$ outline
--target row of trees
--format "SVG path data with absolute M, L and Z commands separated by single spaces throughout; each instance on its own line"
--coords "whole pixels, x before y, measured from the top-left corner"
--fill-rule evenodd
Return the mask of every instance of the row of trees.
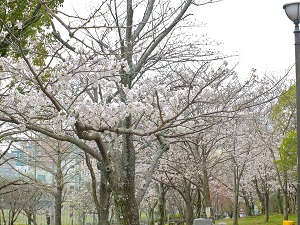
M 64 2 L 57 0 L 48 2 L 40 0 L 29 2 L 21 0 L 1 2 L 3 9 L 0 15 L 1 86 L 0 103 L 1 139 L 7 143 L 24 138 L 37 142 L 50 143 L 49 157 L 55 162 L 56 168 L 53 172 L 56 186 L 48 187 L 48 192 L 55 196 L 55 223 L 61 225 L 62 195 L 65 183 L 62 171 L 63 160 L 59 157 L 68 155 L 61 146 L 76 146 L 81 152 L 91 176 L 90 195 L 94 198 L 90 208 L 96 207 L 99 225 L 109 225 L 110 206 L 113 200 L 114 213 L 119 225 L 139 225 L 140 210 L 147 201 L 149 211 L 158 206 L 161 225 L 165 222 L 167 201 L 169 193 L 179 193 L 184 203 L 186 225 L 192 224 L 195 213 L 199 214 L 205 208 L 213 207 L 217 214 L 223 210 L 233 214 L 234 224 L 238 224 L 239 204 L 242 197 L 250 215 L 258 197 L 267 220 L 269 210 L 269 197 L 274 193 L 284 197 L 284 207 L 277 198 L 287 218 L 287 209 L 293 209 L 291 199 L 295 197 L 291 178 L 294 164 L 287 164 L 283 154 L 291 142 L 283 143 L 278 155 L 277 150 L 287 130 L 280 129 L 282 123 L 292 122 L 293 104 L 288 112 L 280 100 L 274 108 L 274 101 L 289 85 L 285 78 L 277 79 L 267 76 L 257 77 L 254 69 L 246 79 L 241 79 L 225 60 L 225 56 L 214 50 L 216 43 L 206 39 L 191 13 L 192 8 L 215 2 L 199 0 L 162 1 L 148 0 L 137 1 L 129 0 L 102 1 L 89 6 L 88 10 L 69 13 L 65 8 L 58 7 Z M 28 177 L 23 182 L 39 186 Z M 97 167 L 91 158 L 97 161 Z

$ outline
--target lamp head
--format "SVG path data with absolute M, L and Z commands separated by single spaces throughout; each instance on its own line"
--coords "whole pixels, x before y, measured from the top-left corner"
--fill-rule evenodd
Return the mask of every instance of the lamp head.
M 295 23 L 295 25 L 298 25 L 300 22 L 300 2 L 291 2 L 293 3 L 288 3 L 283 5 L 283 7 L 289 19 Z

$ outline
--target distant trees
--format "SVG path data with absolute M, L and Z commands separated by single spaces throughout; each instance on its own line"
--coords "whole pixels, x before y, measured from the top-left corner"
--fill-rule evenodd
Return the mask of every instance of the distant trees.
M 291 186 L 295 186 L 292 184 L 295 177 L 295 170 L 297 158 L 296 149 L 297 149 L 296 126 L 296 86 L 292 85 L 280 95 L 277 102 L 272 109 L 270 116 L 271 121 L 275 129 L 282 138 L 280 146 L 278 146 L 278 157 L 275 161 L 280 185 L 283 195 L 283 209 L 284 217 L 287 221 L 288 218 L 289 208 L 291 209 L 288 195 L 290 191 L 289 190 Z
M 5 174 L 0 174 L 0 178 L 1 182 L 0 183 L 0 192 L 3 189 L 5 189 L 12 185 L 21 185 L 25 183 L 21 180 L 11 179 L 6 178 L 8 177 L 2 176 Z M 6 157 L 6 155 L 9 151 L 12 144 L 12 142 L 9 142 L 2 151 L 0 155 L 0 167 L 4 167 L 9 161 L 11 159 L 10 157 Z
M 38 188 L 27 184 L 17 186 L 10 186 L 6 188 L 0 192 L 1 197 L 0 198 L 1 203 L 0 206 L 1 213 L 1 217 L 5 224 L 13 225 L 21 213 L 22 214 L 26 215 L 27 219 L 27 224 L 31 224 L 36 225 L 37 223 L 37 212 L 43 210 L 47 210 L 48 206 L 47 202 L 49 201 L 50 196 Z

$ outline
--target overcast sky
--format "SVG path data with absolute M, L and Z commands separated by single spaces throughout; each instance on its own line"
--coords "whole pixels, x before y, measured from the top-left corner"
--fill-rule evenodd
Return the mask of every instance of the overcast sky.
M 249 74 L 251 68 L 256 68 L 259 73 L 273 73 L 279 76 L 283 74 L 288 68 L 294 64 L 294 24 L 287 17 L 283 8 L 283 5 L 292 1 L 280 0 L 222 0 L 224 1 L 199 7 L 198 16 L 199 20 L 206 23 L 206 29 L 208 36 L 224 43 L 221 47 L 222 51 L 228 54 L 233 53 L 241 54 L 233 60 L 235 60 L 240 63 L 237 69 L 239 73 L 244 73 Z

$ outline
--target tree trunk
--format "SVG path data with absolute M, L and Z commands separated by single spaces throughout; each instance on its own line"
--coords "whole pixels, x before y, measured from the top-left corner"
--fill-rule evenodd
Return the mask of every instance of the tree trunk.
M 202 162 L 203 170 L 203 193 L 205 205 L 205 207 L 207 207 L 211 208 L 211 212 L 212 214 L 210 218 L 213 222 L 214 224 L 214 211 L 212 207 L 211 199 L 210 194 L 209 182 L 209 178 L 207 169 L 206 164 L 206 160 L 203 156 Z
M 34 210 L 30 209 L 26 210 L 24 210 L 27 217 L 27 225 L 31 225 L 33 223 L 35 225 L 37 225 L 36 218 L 36 212 L 35 214 Z M 1 225 L 1 221 L 0 223 Z
M 281 214 L 283 214 L 283 205 L 281 195 L 281 191 L 279 187 L 277 191 L 277 196 L 278 208 L 278 212 Z
M 265 194 L 263 195 L 265 195 L 264 200 L 265 198 L 265 208 L 266 206 L 265 211 L 265 222 L 268 222 L 269 220 L 269 212 L 270 214 L 269 209 L 269 191 L 267 190 L 265 190 Z
M 16 210 L 12 209 L 14 210 L 9 210 L 9 222 L 7 222 L 11 225 L 15 225 L 14 224 L 16 221 L 21 211 L 20 210 Z
M 62 199 L 62 189 L 58 188 L 57 187 L 57 192 L 55 196 L 55 224 L 57 225 L 61 225 L 61 215 Z
M 239 205 L 238 199 L 239 195 L 239 185 L 238 168 L 236 167 L 234 167 L 234 199 L 233 216 L 233 225 L 238 225 L 238 221 Z
M 186 221 L 186 225 L 192 225 L 193 223 L 193 204 L 191 194 L 192 196 L 191 189 L 191 183 L 189 181 L 185 180 L 184 181 L 184 186 L 185 192 L 184 190 L 185 195 L 184 198 L 186 205 Z
M 31 225 L 32 223 L 32 212 L 28 211 L 30 210 L 25 210 L 25 211 L 27 218 L 27 225 Z
M 201 214 L 202 203 L 200 202 L 202 201 L 201 196 L 200 188 L 198 186 L 197 189 L 197 195 L 196 210 L 196 214 L 197 218 L 200 218 Z
M 285 173 L 282 175 L 284 176 L 283 179 L 284 190 L 283 191 L 283 208 L 284 220 L 288 220 L 288 194 L 287 179 L 287 174 Z
M 92 192 L 93 198 L 96 208 L 98 221 L 98 225 L 109 225 L 109 209 L 110 203 L 111 189 L 106 178 L 106 175 L 107 171 L 104 172 L 101 168 L 101 163 L 99 162 L 97 166 L 98 166 L 98 168 L 101 172 L 100 184 L 99 191 L 99 199 L 98 201 L 97 188 L 97 182 L 95 173 L 90 160 L 90 156 L 87 153 L 85 154 L 86 158 L 86 163 L 90 172 L 90 173 L 92 180 Z
M 155 205 L 157 204 L 153 205 L 152 206 L 149 202 L 148 207 L 148 225 L 154 225 L 155 223 L 154 213 Z
M 192 225 L 193 223 L 193 206 L 192 201 L 191 201 L 187 203 L 186 206 L 186 225 Z
M 119 218 L 116 219 L 119 220 L 120 224 L 121 225 L 139 225 L 139 213 L 137 205 L 135 202 L 135 198 L 126 191 L 125 192 L 125 193 L 120 196 L 116 203 L 115 207 L 118 208 L 119 214 Z
M 245 205 L 247 209 L 247 215 L 249 216 L 253 216 L 253 205 L 251 201 L 250 203 L 248 196 L 245 194 L 247 194 L 245 190 L 242 190 L 243 197 L 245 204 Z
M 284 217 L 283 219 L 286 220 L 288 220 L 288 206 L 289 208 L 288 197 L 287 180 L 287 174 L 285 171 L 282 176 L 283 180 L 282 182 L 281 175 L 276 165 L 277 164 L 273 164 L 275 165 L 276 172 L 277 170 L 277 175 L 278 181 L 280 185 L 283 192 L 283 207 L 282 209 Z M 276 160 L 274 152 L 270 147 L 270 152 L 273 160 Z M 280 199 L 280 198 L 281 197 L 277 198 Z M 280 200 L 279 202 L 281 202 Z
M 158 204 L 159 218 L 158 225 L 165 225 L 166 221 L 165 209 L 166 199 L 166 188 L 163 183 L 160 182 L 159 187 L 158 200 Z
M 98 215 L 98 224 L 101 225 L 109 225 L 109 214 L 110 200 L 111 190 L 109 185 L 105 177 L 103 176 L 101 176 L 100 185 L 99 205 L 97 210 L 99 210 L 100 211 Z
M 34 221 L 32 221 L 34 225 L 37 225 L 37 220 L 36 215 L 37 217 L 36 210 L 34 210 L 33 213 L 33 218 L 32 216 L 33 220 Z
M 86 217 L 86 212 L 83 212 L 79 214 L 81 218 L 80 219 L 80 223 L 81 225 L 85 225 Z
M 263 215 L 265 212 L 265 204 L 264 197 L 260 190 L 258 186 L 258 182 L 256 176 L 255 179 L 253 181 L 255 185 L 256 192 L 258 196 L 260 203 L 261 203 L 262 213 Z
M 62 200 L 64 185 L 64 180 L 62 168 L 62 155 L 60 151 L 60 145 L 58 145 L 56 153 L 57 153 L 56 165 L 57 169 L 55 176 L 56 180 L 56 184 L 55 203 L 54 207 L 55 209 L 55 224 L 57 225 L 61 225 L 62 223 L 61 216 L 62 218 L 62 211 L 61 213 L 62 205 Z
M 1 217 L 0 215 L 1 222 L 0 220 L 1 224 L 2 225 L 6 225 L 6 221 L 4 211 L 1 207 Z
M 122 134 L 123 145 L 122 148 L 121 164 L 123 171 L 121 171 L 121 178 L 120 187 L 116 190 L 113 191 L 116 202 L 116 206 L 117 210 L 120 214 L 119 217 L 120 225 L 139 225 L 139 209 L 136 201 L 135 194 L 135 154 L 133 142 L 133 134 Z M 129 116 L 123 120 L 123 128 L 130 128 L 131 122 L 131 117 Z

